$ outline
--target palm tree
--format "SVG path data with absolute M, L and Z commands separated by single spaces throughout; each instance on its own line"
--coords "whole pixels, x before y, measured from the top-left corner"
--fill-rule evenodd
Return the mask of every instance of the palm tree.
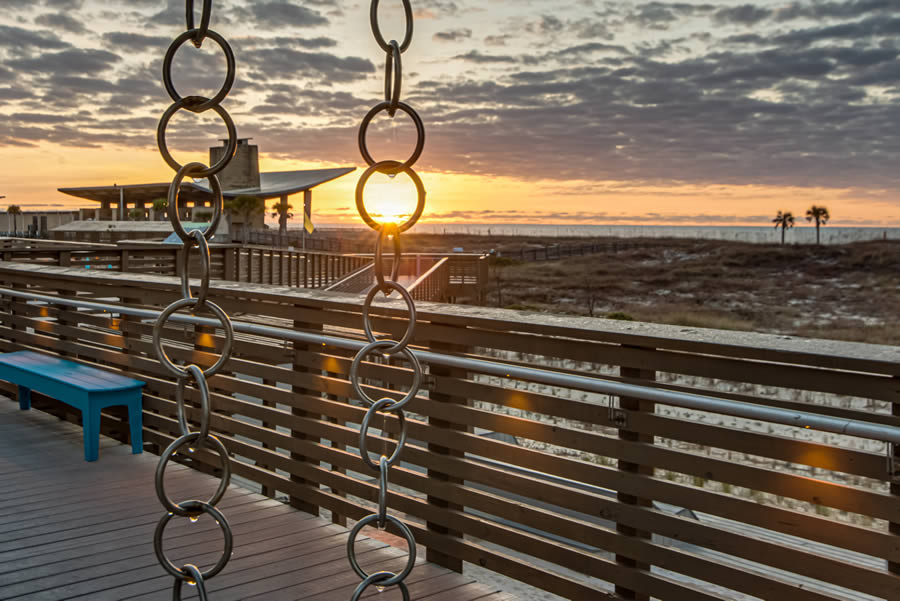
M 7 209 L 7 213 L 12 216 L 12 223 L 13 225 L 12 232 L 14 236 L 17 231 L 16 222 L 16 216 L 22 214 L 21 208 L 17 205 L 10 205 Z
M 161 197 L 152 201 L 152 205 L 156 220 L 161 221 L 165 220 L 165 213 L 168 207 L 168 199 Z
M 287 202 L 287 198 L 283 197 L 279 202 L 272 207 L 272 218 L 278 218 L 279 222 L 279 236 L 284 237 L 287 232 L 287 221 L 295 216 L 291 211 L 293 210 L 293 206 Z
M 815 220 L 816 228 L 816 244 L 820 245 L 820 225 L 826 225 L 828 220 L 831 218 L 827 208 L 823 206 L 822 207 L 814 205 L 806 211 L 806 217 L 807 221 L 811 221 Z
M 774 221 L 776 230 L 780 225 L 781 229 L 781 243 L 785 244 L 785 233 L 786 229 L 794 227 L 795 219 L 792 213 L 788 211 L 779 211 Z
M 255 196 L 246 195 L 242 195 L 225 201 L 225 209 L 228 215 L 232 216 L 236 215 L 242 218 L 243 226 L 243 243 L 247 245 L 249 238 L 250 223 L 253 216 L 265 213 L 265 204 L 263 200 Z M 229 232 L 231 232 L 231 222 L 229 219 Z

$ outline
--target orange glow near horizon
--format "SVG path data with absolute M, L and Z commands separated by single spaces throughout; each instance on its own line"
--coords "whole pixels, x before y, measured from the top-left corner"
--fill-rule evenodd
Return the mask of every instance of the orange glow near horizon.
M 428 193 L 423 223 L 547 223 L 571 225 L 591 223 L 661 225 L 766 225 L 778 210 L 791 210 L 802 226 L 806 209 L 813 204 L 828 206 L 833 219 L 828 225 L 900 226 L 900 212 L 894 191 L 740 185 L 705 185 L 691 184 L 665 185 L 618 182 L 556 181 L 531 181 L 512 177 L 442 173 L 420 171 Z M 154 149 L 111 148 L 81 149 L 45 144 L 28 148 L 0 148 L 1 181 L 5 204 L 18 204 L 25 210 L 52 210 L 75 209 L 92 203 L 58 193 L 57 188 L 162 182 L 171 180 L 172 172 Z M 315 189 L 312 214 L 315 223 L 362 223 L 355 209 L 355 188 L 362 171 L 359 167 L 355 172 Z M 366 203 L 371 215 L 390 216 L 401 221 L 415 209 L 415 187 L 404 174 L 392 180 L 377 173 L 366 188 Z M 260 166 L 264 172 L 346 166 L 269 158 L 263 155 Z M 294 223 L 302 222 L 302 198 L 291 198 L 297 214 Z M 196 158 L 187 154 L 179 160 Z

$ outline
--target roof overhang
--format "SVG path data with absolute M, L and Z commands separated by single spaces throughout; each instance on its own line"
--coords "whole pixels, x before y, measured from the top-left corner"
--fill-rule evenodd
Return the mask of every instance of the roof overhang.
M 259 187 L 223 191 L 223 197 L 230 198 L 245 195 L 255 196 L 266 200 L 299 193 L 336 179 L 354 171 L 355 167 L 302 171 L 261 173 Z M 59 192 L 76 197 L 103 203 L 109 203 L 116 207 L 122 197 L 129 204 L 142 202 L 150 206 L 155 199 L 167 197 L 170 184 L 166 183 L 72 188 L 60 188 Z M 180 200 L 187 202 L 208 201 L 211 195 L 211 189 L 206 179 L 183 182 L 180 189 Z

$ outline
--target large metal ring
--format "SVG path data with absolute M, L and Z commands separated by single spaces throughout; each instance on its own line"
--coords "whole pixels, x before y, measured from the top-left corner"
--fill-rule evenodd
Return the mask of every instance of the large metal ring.
M 157 142 L 162 157 L 173 170 L 180 172 L 183 166 L 174 159 L 168 148 L 165 137 L 167 126 L 173 115 L 182 108 L 192 110 L 188 108 L 209 100 L 203 97 L 189 96 L 173 103 L 164 113 L 159 123 L 157 131 Z M 219 105 L 215 105 L 210 108 L 221 117 L 226 126 L 228 133 L 228 139 L 223 157 L 216 164 L 210 167 L 190 174 L 193 178 L 207 178 L 220 172 L 229 164 L 235 153 L 237 145 L 237 133 L 235 124 L 229 113 Z
M 206 31 L 201 34 L 203 27 L 201 23 L 201 29 L 192 29 L 184 32 L 171 43 L 164 58 L 162 70 L 164 86 L 167 92 L 174 102 L 182 101 L 182 97 L 177 91 L 172 80 L 172 66 L 176 52 L 186 41 L 191 40 L 197 48 L 201 47 L 197 42 L 198 36 L 202 35 L 201 40 L 208 37 L 214 40 L 222 49 L 225 55 L 227 66 L 226 78 L 220 90 L 214 97 L 198 104 L 192 104 L 185 107 L 189 111 L 197 113 L 203 112 L 219 104 L 226 98 L 232 87 L 236 76 L 236 63 L 234 54 L 230 45 L 223 36 L 214 31 Z M 210 0 L 204 0 L 204 11 L 210 2 Z M 193 12 L 190 5 L 187 13 L 192 16 Z M 188 0 L 188 5 L 193 4 L 192 0 Z M 208 28 L 208 15 L 205 24 Z
M 200 601 L 208 601 L 208 599 L 202 574 L 197 566 L 191 564 L 187 564 L 182 568 L 182 572 L 188 575 L 188 579 L 184 581 L 177 579 L 174 581 L 173 592 L 173 601 L 181 601 L 182 584 L 186 583 L 190 586 L 196 586 Z
M 398 101 L 396 107 L 408 114 L 415 124 L 417 135 L 417 140 L 415 148 L 412 154 L 406 162 L 401 164 L 396 161 L 384 161 L 377 163 L 368 150 L 366 136 L 369 125 L 377 114 L 386 110 L 391 116 L 392 102 L 388 100 L 373 107 L 366 115 L 361 123 L 358 134 L 358 145 L 362 156 L 369 166 L 380 164 L 378 171 L 389 175 L 393 175 L 410 168 L 418 161 L 425 147 L 425 129 L 424 124 L 418 112 L 406 103 Z
M 200 394 L 201 404 L 201 428 L 199 432 L 201 442 L 207 439 L 209 432 L 210 402 L 208 382 L 204 376 L 202 370 L 197 366 L 192 364 L 186 367 L 187 372 L 191 377 L 195 383 Z M 185 436 L 191 433 L 185 414 L 184 401 L 185 386 L 187 382 L 187 378 L 179 378 L 177 383 L 176 398 L 177 415 L 182 436 Z
M 376 282 L 376 288 L 384 292 L 386 296 L 390 297 L 390 290 L 386 288 L 383 264 L 383 250 L 385 238 L 394 237 L 393 252 L 394 256 L 393 259 L 390 279 L 396 282 L 399 276 L 399 272 L 402 256 L 402 246 L 396 224 L 385 224 L 381 229 L 376 239 L 374 262 L 374 271 Z
M 209 247 L 205 237 L 200 230 L 195 230 L 191 232 L 191 238 L 197 242 L 200 251 L 201 269 L 201 282 L 197 297 L 197 304 L 194 311 L 201 311 L 205 306 L 209 290 L 211 268 Z M 182 296 L 185 298 L 193 298 L 190 287 L 190 252 L 193 245 L 185 245 L 182 250 L 182 261 L 181 278 Z
M 405 232 L 418 222 L 425 208 L 426 191 L 421 179 L 415 171 L 396 161 L 382 161 L 371 165 L 362 175 L 357 185 L 356 192 L 356 205 L 359 213 L 364 222 L 378 232 L 384 227 L 372 219 L 365 207 L 364 192 L 366 184 L 375 172 L 384 172 L 385 168 L 392 170 L 396 168 L 397 172 L 403 172 L 407 173 L 417 188 L 417 206 L 412 216 L 404 223 L 396 227 L 399 233 Z
M 227 564 L 231 557 L 233 545 L 233 533 L 225 517 L 218 509 L 208 504 L 195 502 L 197 509 L 196 514 L 205 513 L 211 516 L 222 529 L 225 543 L 223 553 L 219 561 L 209 570 L 200 573 L 200 578 L 205 581 L 210 579 L 220 572 Z M 163 537 L 166 525 L 173 518 L 173 513 L 166 513 L 161 519 L 156 528 L 153 541 L 154 551 L 163 568 L 178 580 L 186 581 L 192 577 L 189 573 L 186 573 L 177 567 L 165 554 L 163 547 Z
M 378 12 L 379 0 L 373 0 L 371 4 L 370 13 L 370 21 L 373 33 L 378 44 L 386 52 L 390 51 L 390 46 L 381 33 L 378 18 Z M 411 43 L 413 35 L 413 23 L 414 25 L 413 13 L 410 0 L 402 0 L 406 21 L 406 30 L 404 38 L 398 49 L 404 53 L 409 47 Z
M 169 358 L 163 347 L 161 335 L 166 322 L 174 313 L 183 308 L 197 305 L 199 301 L 194 298 L 183 298 L 174 302 L 163 310 L 153 328 L 153 347 L 161 364 L 171 373 L 177 377 L 184 377 L 187 373 L 186 369 L 175 365 Z M 217 305 L 207 300 L 205 305 L 219 320 L 224 330 L 225 338 L 221 356 L 214 365 L 204 371 L 203 375 L 208 378 L 218 373 L 230 357 L 234 339 L 234 331 L 232 322 L 226 313 Z
M 357 398 L 368 406 L 373 406 L 377 402 L 367 395 L 362 389 L 358 373 L 362 360 L 371 352 L 378 349 L 394 348 L 396 342 L 379 340 L 368 344 L 360 350 L 354 358 L 350 367 L 349 378 L 355 394 Z M 400 410 L 415 397 L 421 385 L 422 375 L 421 366 L 416 356 L 406 347 L 399 354 L 412 364 L 413 382 L 409 391 L 403 398 L 385 409 L 390 412 Z
M 401 572 L 378 582 L 378 586 L 392 586 L 401 583 L 413 570 L 416 559 L 416 544 L 412 533 L 406 525 L 394 516 L 388 515 L 387 521 L 393 523 L 399 530 L 409 546 L 408 563 Z M 364 518 L 357 523 L 350 532 L 347 545 L 347 555 L 352 568 L 357 575 L 365 581 L 375 576 L 365 572 L 359 564 L 355 552 L 355 541 L 362 528 L 377 521 L 379 516 L 373 514 Z
M 389 116 L 393 118 L 399 105 L 402 86 L 402 65 L 401 52 L 398 44 L 395 40 L 391 40 L 389 44 L 391 49 L 387 51 L 385 81 L 385 101 L 390 103 L 388 110 Z
M 392 579 L 395 575 L 391 572 L 384 571 L 374 573 L 360 583 L 351 598 L 351 601 L 359 601 L 363 593 L 372 585 L 381 586 L 385 586 L 382 580 L 387 580 Z M 404 582 L 400 582 L 396 584 L 401 591 L 403 601 L 410 601 L 411 598 L 407 586 Z
M 407 330 L 402 339 L 391 348 L 384 351 L 384 354 L 390 355 L 395 354 L 405 349 L 412 340 L 415 332 L 416 320 L 416 310 L 413 298 L 406 288 L 395 281 L 384 281 L 384 287 L 388 289 L 397 291 L 406 303 L 408 308 L 409 318 Z M 370 315 L 373 300 L 379 291 L 378 287 L 373 287 L 368 293 L 363 306 L 363 322 L 365 334 L 370 342 L 374 342 L 377 340 L 373 332 Z
M 180 213 L 178 205 L 181 184 L 185 177 L 197 177 L 207 168 L 202 163 L 194 162 L 185 165 L 178 171 L 169 188 L 167 201 L 169 218 L 175 232 L 184 243 L 192 244 L 192 233 L 188 233 L 181 222 Z M 222 215 L 223 205 L 224 205 L 221 185 L 217 176 L 213 175 L 208 178 L 213 196 L 213 213 L 210 224 L 202 231 L 203 237 L 208 241 L 214 236 Z
M 359 442 L 359 450 L 361 458 L 366 465 L 375 471 L 381 471 L 381 466 L 386 459 L 388 468 L 395 464 L 399 459 L 406 444 L 408 427 L 405 416 L 402 410 L 388 410 L 396 413 L 400 422 L 400 437 L 396 443 L 396 447 L 393 454 L 388 458 L 382 456 L 378 464 L 372 461 L 368 453 L 368 443 L 367 438 L 373 417 L 393 403 L 392 399 L 385 398 L 379 401 L 370 407 L 363 419 L 360 429 Z
M 212 0 L 204 0 L 202 10 L 200 25 L 198 29 L 194 30 L 194 0 L 186 0 L 186 25 L 188 32 L 194 35 L 193 43 L 197 48 L 201 47 L 203 40 L 208 36 L 213 37 L 218 34 L 208 31 L 209 24 L 211 19 Z
M 200 433 L 194 432 L 178 438 L 166 448 L 160 458 L 155 474 L 155 485 L 157 497 L 166 510 L 171 514 L 183 517 L 195 516 L 204 511 L 203 505 L 215 506 L 220 501 L 226 492 L 230 482 L 231 469 L 227 450 L 219 439 L 212 435 L 202 438 Z M 193 442 L 206 445 L 213 451 L 218 454 L 222 465 L 222 474 L 218 488 L 211 498 L 206 503 L 196 500 L 190 500 L 179 503 L 173 502 L 166 493 L 164 480 L 166 467 L 169 461 L 178 449 Z

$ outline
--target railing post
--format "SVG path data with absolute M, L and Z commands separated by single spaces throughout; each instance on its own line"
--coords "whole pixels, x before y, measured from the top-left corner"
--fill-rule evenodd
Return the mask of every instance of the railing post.
M 60 251 L 58 258 L 58 265 L 62 267 L 69 267 L 71 264 L 71 251 Z
M 891 454 L 892 468 L 890 490 L 891 496 L 900 497 L 900 467 L 900 445 L 893 445 L 891 448 Z M 894 574 L 900 575 L 900 563 L 889 561 L 887 563 L 888 571 Z M 889 522 L 889 532 L 896 536 L 900 536 L 900 522 Z M 892 415 L 896 417 L 900 417 L 900 398 L 892 403 Z M 894 376 L 893 381 L 895 382 L 894 391 L 900 390 L 900 376 Z
M 125 273 L 130 271 L 130 251 L 126 249 L 122 249 L 120 253 L 120 272 Z
M 426 554 L 427 560 L 461 574 L 463 570 L 463 560 L 428 547 Z M 429 398 L 434 401 L 451 404 L 470 405 L 469 399 L 439 392 L 440 385 L 432 385 L 429 389 Z M 448 368 L 431 364 L 430 369 L 432 377 L 442 377 L 467 379 L 469 373 L 465 370 Z M 435 352 L 470 353 L 470 347 L 460 344 L 433 341 L 429 345 L 429 349 Z M 431 505 L 444 509 L 463 511 L 464 507 L 453 500 L 429 495 L 426 500 Z M 429 417 L 428 421 L 430 428 L 440 428 L 468 432 L 472 430 L 469 426 Z M 430 522 L 426 524 L 429 531 L 445 536 L 463 538 L 463 533 L 451 530 L 445 526 Z M 428 443 L 429 453 L 459 457 L 464 457 L 464 452 Z M 463 485 L 463 480 L 428 468 L 428 478 Z M 464 340 L 464 330 L 461 330 L 457 340 Z M 433 325 L 440 325 L 433 321 Z
M 239 279 L 237 249 L 232 247 L 230 248 L 224 247 L 222 248 L 223 256 L 223 272 L 222 279 L 228 281 L 238 281 Z
M 319 347 L 294 341 L 293 346 L 293 370 L 297 373 L 309 373 L 314 370 L 305 366 L 303 360 L 304 356 L 318 351 Z M 319 506 L 310 501 L 291 495 L 290 500 L 290 506 L 315 516 L 319 516 Z M 295 330 L 315 330 L 322 331 L 322 323 L 309 323 L 295 320 L 293 325 Z M 292 393 L 300 395 L 309 395 L 320 396 L 319 391 L 292 384 Z M 297 439 L 321 442 L 318 438 L 312 437 L 300 430 L 291 430 L 291 436 Z M 319 487 L 316 482 L 308 481 L 291 473 L 291 481 L 304 486 Z M 315 415 L 296 407 L 292 407 L 292 415 L 300 417 L 307 417 L 322 418 Z M 312 461 L 305 456 L 291 452 L 292 461 L 305 463 Z
M 655 403 L 627 397 L 619 397 L 619 410 L 612 409 L 612 422 L 619 428 L 619 438 L 626 441 L 653 444 L 655 436 L 628 430 L 627 416 L 629 412 L 638 412 L 655 413 Z M 619 374 L 624 378 L 656 381 L 656 371 L 622 366 Z M 618 460 L 618 470 L 625 472 L 650 476 L 654 474 L 654 467 Z M 617 524 L 617 531 L 620 535 L 651 540 L 652 533 L 642 531 L 629 525 Z M 652 507 L 652 500 L 639 498 L 633 495 L 617 492 L 617 499 L 620 503 L 645 507 Z M 641 593 L 616 585 L 616 593 L 624 599 L 639 601 L 649 601 L 649 595 Z M 616 555 L 617 564 L 631 568 L 650 571 L 650 565 L 622 555 Z

